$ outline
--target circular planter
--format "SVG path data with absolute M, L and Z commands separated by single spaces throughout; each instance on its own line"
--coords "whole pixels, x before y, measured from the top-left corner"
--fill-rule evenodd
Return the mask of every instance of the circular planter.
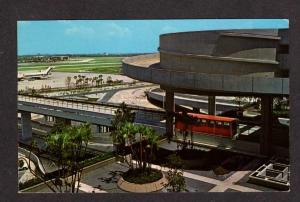
M 164 174 L 162 172 L 162 178 L 157 181 L 151 183 L 139 184 L 131 183 L 127 181 L 124 180 L 121 176 L 117 183 L 118 187 L 123 190 L 128 192 L 145 193 L 149 192 L 153 192 L 161 190 L 164 186 L 168 182 Z

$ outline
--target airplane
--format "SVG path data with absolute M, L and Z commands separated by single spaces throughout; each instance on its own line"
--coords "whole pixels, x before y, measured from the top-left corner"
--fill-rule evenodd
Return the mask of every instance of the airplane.
M 25 79 L 40 79 L 44 78 L 49 75 L 51 71 L 56 67 L 54 66 L 50 66 L 45 70 L 41 70 L 40 72 L 26 73 L 18 73 L 18 79 L 19 81 Z

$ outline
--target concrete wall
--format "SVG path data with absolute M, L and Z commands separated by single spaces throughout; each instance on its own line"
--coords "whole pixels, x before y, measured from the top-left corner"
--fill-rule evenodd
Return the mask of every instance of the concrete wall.
M 41 104 L 21 101 L 18 101 L 18 110 L 22 111 L 22 114 L 28 114 L 32 113 L 41 114 L 49 116 L 58 117 L 65 119 L 70 120 L 81 122 L 86 122 L 97 125 L 106 126 L 111 126 L 111 122 L 115 115 L 113 111 L 108 112 L 104 113 L 89 111 L 82 110 L 69 108 L 65 107 L 57 107 L 57 106 Z M 151 111 L 137 110 L 136 122 L 141 123 L 150 124 L 160 126 L 160 120 L 162 120 L 164 116 L 164 112 L 156 112 L 158 111 L 153 112 Z M 27 128 L 31 130 L 31 122 L 26 121 L 26 124 L 30 122 L 30 127 Z M 28 133 L 26 129 L 26 134 Z M 71 124 L 71 121 L 68 122 Z M 23 120 L 22 123 L 23 125 Z
M 200 32 L 194 32 L 176 33 L 166 34 L 160 35 L 160 50 L 170 51 L 174 52 L 191 53 L 196 54 L 211 55 L 215 47 L 219 34 L 215 31 L 204 31 Z
M 176 105 L 190 106 L 190 107 L 202 109 L 208 109 L 208 100 L 190 100 L 187 98 L 181 98 L 175 97 L 174 100 Z M 217 112 L 218 111 L 227 111 L 238 108 L 237 107 L 237 105 L 231 104 L 225 105 L 217 102 L 216 105 Z M 152 91 L 148 92 L 148 96 L 153 99 L 161 102 L 165 101 L 165 96 L 162 94 L 161 94 L 154 92 L 150 92 Z
M 189 89 L 199 90 L 206 91 L 220 91 L 236 93 L 250 93 L 261 94 L 268 93 L 266 94 L 289 95 L 289 78 L 268 78 L 264 77 L 244 76 L 233 75 L 211 74 L 200 73 L 179 71 L 173 71 L 155 68 L 148 68 L 147 72 L 152 72 L 147 74 L 143 75 L 146 81 L 167 86 L 175 88 L 180 88 Z M 145 70 L 147 68 L 136 65 L 131 65 L 124 63 L 127 61 L 124 61 L 123 69 L 127 76 L 131 77 L 138 80 L 142 80 L 139 76 L 138 72 Z M 138 61 L 138 55 L 134 58 Z
M 217 45 L 212 53 L 212 55 L 217 56 L 224 56 L 231 57 L 244 58 L 264 60 L 268 60 L 275 61 L 276 59 L 276 49 L 278 42 L 278 40 L 272 40 L 264 38 L 255 38 L 237 37 L 229 36 L 223 35 L 225 36 L 220 36 L 217 42 Z
M 195 134 L 194 133 L 193 138 L 194 143 L 202 145 L 205 145 L 213 148 L 217 148 L 221 149 L 234 151 L 239 152 L 243 152 L 248 154 L 252 154 L 261 155 L 260 152 L 260 144 L 258 143 L 239 140 L 233 140 L 229 138 L 220 137 L 211 135 L 201 134 Z M 274 146 L 274 152 L 275 154 L 285 158 L 290 155 L 289 154 L 289 150 L 286 148 L 281 147 L 277 146 Z M 183 139 L 182 135 L 178 132 L 176 130 L 176 137 L 173 139 L 177 139 L 181 140 Z M 187 137 L 187 141 L 191 140 L 190 135 Z
M 217 74 L 223 74 L 240 75 L 261 72 L 281 72 L 276 61 L 268 63 L 264 61 L 230 58 L 222 58 L 213 56 L 197 55 L 188 55 L 166 52 L 161 52 L 160 57 L 160 63 L 162 68 L 177 71 L 182 71 L 195 72 Z
M 88 122 L 94 124 L 104 125 L 109 126 L 111 125 L 111 120 L 113 117 L 113 115 L 107 114 L 101 114 L 101 117 L 99 113 L 82 110 L 73 109 L 60 107 L 52 106 L 41 104 L 24 102 L 22 101 L 18 101 L 18 110 L 19 110 L 40 114 L 68 119 L 76 121 L 84 122 Z
M 160 55 L 156 54 L 151 54 L 131 57 L 123 60 L 123 70 L 124 74 L 135 79 L 149 82 L 159 84 L 163 86 L 175 89 L 180 88 L 188 91 L 189 89 L 203 91 L 256 94 L 270 94 L 285 95 L 289 94 L 289 87 L 287 55 L 283 55 L 276 53 L 281 43 L 287 44 L 287 32 L 285 31 L 278 36 L 278 30 L 224 30 L 222 31 L 204 31 L 177 33 L 173 33 L 160 35 Z
M 279 39 L 277 30 L 226 30 L 222 31 L 203 31 L 191 32 L 175 33 L 165 34 L 160 36 L 160 50 L 171 52 L 187 53 L 191 54 L 202 55 L 208 55 L 228 57 L 248 58 L 264 60 L 271 60 L 275 61 L 276 57 L 276 49 L 278 45 Z
M 23 111 L 21 111 L 21 119 L 22 131 L 20 139 L 22 140 L 26 140 L 31 139 L 32 135 L 32 127 L 31 116 L 31 112 Z

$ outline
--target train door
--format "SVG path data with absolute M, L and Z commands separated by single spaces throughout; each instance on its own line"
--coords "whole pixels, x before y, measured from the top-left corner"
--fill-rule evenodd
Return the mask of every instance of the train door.
M 216 121 L 216 125 L 215 123 L 216 127 L 216 134 L 218 135 L 222 135 L 224 132 L 223 127 L 223 123 L 220 121 Z
M 229 122 L 223 122 L 223 126 L 224 130 L 223 136 L 230 137 L 231 137 L 232 133 L 231 132 L 231 123 Z
M 216 130 L 215 125 L 215 121 L 213 120 L 209 120 L 209 125 L 208 123 L 209 129 L 209 133 L 211 133 L 215 135 L 216 133 L 216 132 L 215 128 Z

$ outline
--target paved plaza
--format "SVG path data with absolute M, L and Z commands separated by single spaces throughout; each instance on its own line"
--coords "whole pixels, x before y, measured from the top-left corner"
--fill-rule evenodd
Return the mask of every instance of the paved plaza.
M 188 192 L 250 192 L 273 191 L 277 191 L 272 189 L 252 184 L 247 182 L 249 174 L 253 171 L 254 168 L 258 166 L 260 161 L 255 158 L 247 164 L 244 168 L 239 171 L 233 171 L 222 180 L 216 178 L 215 174 L 210 171 L 206 171 L 205 175 L 199 173 L 203 172 L 205 171 L 198 172 L 195 170 L 184 170 L 183 174 L 186 182 L 186 188 Z M 79 193 L 126 193 L 117 186 L 117 182 L 120 177 L 120 175 L 128 170 L 128 166 L 126 164 L 119 162 L 114 162 L 84 174 L 84 175 L 80 184 Z M 169 168 L 156 165 L 152 165 L 152 169 L 153 168 L 161 170 L 166 174 Z M 43 186 L 44 187 L 33 192 L 51 192 L 48 188 Z M 166 192 L 168 191 L 164 188 L 158 192 Z

